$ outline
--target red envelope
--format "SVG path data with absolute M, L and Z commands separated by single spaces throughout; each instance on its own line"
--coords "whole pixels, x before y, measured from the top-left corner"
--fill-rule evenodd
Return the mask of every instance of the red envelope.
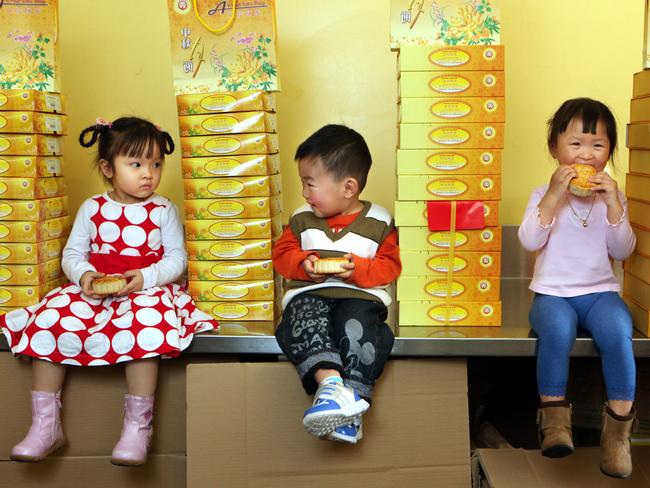
M 478 229 L 485 228 L 484 206 L 482 201 L 475 201 L 463 200 L 461 201 L 456 201 L 456 222 L 455 229 L 459 230 Z M 450 230 L 452 211 L 452 201 L 427 201 L 427 207 L 428 227 L 430 231 L 435 231 Z

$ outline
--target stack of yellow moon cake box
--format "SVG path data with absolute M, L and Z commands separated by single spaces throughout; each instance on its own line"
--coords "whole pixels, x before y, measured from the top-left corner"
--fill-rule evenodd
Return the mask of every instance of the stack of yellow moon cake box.
M 633 97 L 631 101 L 630 123 L 627 127 L 627 146 L 629 150 L 629 172 L 626 176 L 626 194 L 628 201 L 629 218 L 637 239 L 635 251 L 624 263 L 624 298 L 630 309 L 636 328 L 644 334 L 650 337 L 650 69 L 634 74 Z
M 399 138 L 397 154 L 398 197 L 395 206 L 403 269 L 397 285 L 399 335 L 405 337 L 428 337 L 439 332 L 439 326 L 499 326 L 501 322 L 500 282 L 501 266 L 501 230 L 499 226 L 498 211 L 501 194 L 501 155 L 504 144 L 505 107 L 504 46 L 431 46 L 402 46 L 398 54 L 399 98 Z
M 65 281 L 60 262 L 61 254 L 70 230 L 70 225 L 63 173 L 61 136 L 67 132 L 67 118 L 65 114 L 65 99 L 61 94 L 34 90 L 0 90 L 0 307 L 4 311 L 36 304 L 50 290 Z
M 177 95 L 177 103 L 181 141 L 185 200 L 184 205 L 186 241 L 188 260 L 189 290 L 199 308 L 209 313 L 221 323 L 221 334 L 258 335 L 273 334 L 275 321 L 279 316 L 280 280 L 274 276 L 271 260 L 272 241 L 282 232 L 279 163 L 276 117 L 273 94 L 259 91 L 241 92 Z

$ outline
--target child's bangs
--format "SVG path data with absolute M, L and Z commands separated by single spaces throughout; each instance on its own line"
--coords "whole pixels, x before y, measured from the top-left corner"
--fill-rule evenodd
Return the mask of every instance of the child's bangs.
M 164 157 L 163 150 L 164 141 L 162 140 L 162 136 L 144 127 L 139 130 L 124 135 L 115 141 L 114 152 L 115 156 L 124 156 L 136 158 L 140 158 L 144 157 L 148 159 L 152 158 L 156 147 L 158 148 L 161 159 Z

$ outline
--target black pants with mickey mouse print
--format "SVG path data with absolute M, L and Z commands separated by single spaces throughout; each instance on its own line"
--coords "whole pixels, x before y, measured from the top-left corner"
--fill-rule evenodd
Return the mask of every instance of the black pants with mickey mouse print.
M 387 307 L 382 303 L 374 301 L 354 298 L 334 299 L 303 292 L 291 300 L 284 310 L 282 319 L 275 334 L 280 347 L 289 360 L 296 366 L 304 388 L 308 394 L 314 394 L 318 387 L 313 374 L 319 369 L 334 369 L 340 372 L 345 384 L 354 389 L 366 399 L 370 399 L 375 382 L 382 372 L 393 346 L 395 336 L 385 321 L 387 317 Z

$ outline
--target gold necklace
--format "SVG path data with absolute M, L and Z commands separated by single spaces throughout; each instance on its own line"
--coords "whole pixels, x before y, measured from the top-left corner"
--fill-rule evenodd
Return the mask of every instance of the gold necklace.
M 583 220 L 574 209 L 571 204 L 569 197 L 567 195 L 567 202 L 571 211 L 576 218 L 581 222 L 584 228 L 588 227 L 588 220 L 593 209 L 596 197 L 596 195 L 594 195 L 586 217 Z

